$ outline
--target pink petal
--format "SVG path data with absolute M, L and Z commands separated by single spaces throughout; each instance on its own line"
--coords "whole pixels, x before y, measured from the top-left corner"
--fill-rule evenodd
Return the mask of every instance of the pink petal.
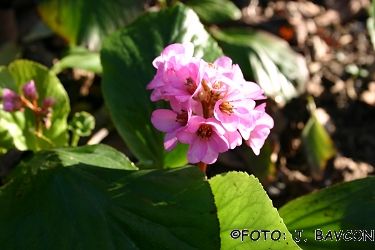
M 228 150 L 229 149 L 234 149 L 236 147 L 241 145 L 242 143 L 242 139 L 241 134 L 237 131 L 232 132 L 228 131 L 227 130 L 226 137 L 226 138 L 229 144 L 227 147 L 227 150 L 223 151 L 224 152 Z
M 220 152 L 220 153 L 228 151 L 229 147 L 229 144 L 227 139 L 224 135 L 216 134 L 215 132 L 215 134 L 211 136 L 210 141 L 212 140 L 216 142 L 218 152 Z
M 213 63 L 216 65 L 223 67 L 225 69 L 231 69 L 232 65 L 232 61 L 231 58 L 224 56 L 223 56 L 219 58 Z
M 201 160 L 201 161 L 207 164 L 211 164 L 215 162 L 216 162 L 217 158 L 218 158 L 218 154 L 219 154 L 216 142 L 217 141 L 211 140 L 211 137 L 209 143 L 208 141 L 207 150 L 205 155 Z
M 263 126 L 260 128 L 257 127 L 258 130 L 256 131 L 252 131 L 250 137 L 250 139 L 246 141 L 246 144 L 252 148 L 253 152 L 257 155 L 259 155 L 261 147 L 262 148 L 264 144 L 264 143 L 270 132 L 269 128 Z
M 185 144 L 191 144 L 194 140 L 196 137 L 196 133 L 190 133 L 187 128 L 180 130 L 179 130 L 177 134 L 177 137 L 179 141 Z
M 191 163 L 197 163 L 202 160 L 205 156 L 207 152 L 208 148 L 207 140 L 200 138 L 201 137 L 196 137 L 196 140 L 192 142 L 192 143 L 189 148 L 187 154 L 188 161 Z
M 198 130 L 201 124 L 205 122 L 207 120 L 202 117 L 198 116 L 193 116 L 189 119 L 188 124 L 188 129 L 190 133 L 195 134 Z
M 174 112 L 170 110 L 164 109 L 158 109 L 160 110 L 155 110 L 152 114 L 151 121 L 155 128 L 163 132 L 171 132 L 176 130 L 181 127 L 181 123 L 176 122 L 176 118 L 177 114 Z
M 174 132 L 166 133 L 166 134 L 164 138 L 164 148 L 169 152 L 173 150 L 176 146 L 178 142 L 177 137 L 176 138 L 177 131 L 172 131 Z

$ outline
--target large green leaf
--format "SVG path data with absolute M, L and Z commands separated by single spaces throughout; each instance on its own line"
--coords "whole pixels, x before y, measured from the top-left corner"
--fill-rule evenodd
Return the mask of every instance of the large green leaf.
M 233 20 L 238 20 L 241 16 L 241 12 L 234 3 L 228 0 L 190 0 L 185 2 L 185 4 L 194 10 L 202 21 L 209 24 L 216 23 L 220 23 Z
M 334 156 L 336 152 L 333 142 L 331 138 L 325 129 L 317 120 L 314 113 L 313 113 L 308 121 L 302 131 L 302 144 L 305 150 L 307 159 L 310 167 L 311 174 L 315 179 L 320 180 L 323 178 L 323 174 L 328 160 Z
M 92 1 L 88 0 L 38 0 L 38 12 L 45 23 L 55 32 L 64 38 L 70 43 L 78 45 L 85 45 L 93 49 L 99 49 L 103 40 L 107 35 L 129 23 L 144 11 L 144 6 L 147 0 L 119 0 L 115 1 L 101 0 Z
M 104 98 L 109 108 L 114 122 L 120 134 L 137 158 L 145 165 L 156 167 L 172 167 L 175 163 L 174 159 L 182 163 L 187 163 L 185 154 L 187 146 L 181 144 L 176 147 L 183 147 L 184 151 L 178 148 L 168 154 L 168 160 L 165 159 L 166 155 L 163 146 L 164 134 L 156 130 L 151 123 L 151 113 L 158 108 L 169 108 L 169 103 L 160 101 L 155 103 L 150 101 L 151 91 L 146 91 L 145 87 L 152 80 L 157 70 L 152 66 L 152 61 L 159 55 L 165 47 L 173 43 L 183 43 L 191 41 L 195 46 L 195 55 L 209 61 L 213 61 L 223 54 L 216 43 L 205 30 L 195 13 L 182 5 L 177 5 L 172 8 L 158 12 L 151 12 L 142 16 L 129 26 L 109 36 L 103 45 L 101 56 L 103 68 L 103 80 L 102 84 Z
M 298 239 L 298 232 L 301 232 L 300 242 L 298 244 L 304 249 L 374 249 L 375 232 L 374 231 L 375 219 L 374 215 L 375 211 L 375 197 L 374 193 L 375 179 L 373 176 L 368 178 L 362 179 L 340 184 L 299 198 L 288 203 L 279 210 L 280 215 L 283 219 L 289 230 L 293 234 L 294 238 Z M 372 234 L 369 239 L 366 233 Z M 355 230 L 361 230 L 361 233 L 357 231 L 353 234 Z M 353 230 L 351 233 L 346 230 Z M 362 239 L 359 238 L 362 234 Z
M 49 72 L 47 68 L 35 62 L 24 60 L 16 60 L 7 67 L 4 66 L 0 67 L 0 91 L 3 88 L 8 88 L 20 94 L 23 85 L 33 79 L 35 83 L 39 96 L 38 104 L 40 107 L 44 98 L 49 96 L 58 100 L 52 107 L 51 127 L 48 131 L 43 127 L 43 137 L 39 136 L 35 131 L 34 119 L 34 115 L 31 110 L 25 108 L 25 112 L 18 111 L 9 113 L 0 108 L 0 133 L 12 137 L 13 141 L 12 146 L 7 142 L 7 148 L 15 147 L 20 150 L 38 150 L 55 146 L 63 146 L 67 144 L 67 117 L 70 111 L 69 99 L 67 93 L 57 77 L 53 74 Z M 0 144 L 4 143 L 1 136 Z
M 259 182 L 254 176 L 250 176 L 246 173 L 230 172 L 230 173 L 219 175 L 209 180 L 214 197 L 220 224 L 221 249 L 300 249 L 293 240 L 277 210 L 273 207 L 272 202 L 269 198 Z M 260 230 L 269 230 L 268 232 Z
M 282 100 L 287 101 L 304 91 L 306 78 L 305 74 L 308 72 L 306 66 L 302 57 L 291 49 L 287 42 L 281 39 L 264 32 L 256 31 L 250 31 L 243 29 L 236 28 L 223 31 L 212 29 L 213 36 L 218 39 L 218 43 L 222 47 L 225 54 L 232 58 L 234 63 L 238 63 L 242 70 L 246 79 L 254 81 L 260 85 L 267 95 L 274 98 L 278 101 Z
M 202 171 L 193 166 L 171 170 L 125 170 L 134 168 L 122 154 L 108 147 L 97 145 L 78 148 L 65 148 L 40 151 L 23 160 L 10 175 L 7 184 L 0 188 L 0 240 L 2 249 L 120 249 L 218 249 L 220 245 L 219 228 L 213 197 L 208 183 Z

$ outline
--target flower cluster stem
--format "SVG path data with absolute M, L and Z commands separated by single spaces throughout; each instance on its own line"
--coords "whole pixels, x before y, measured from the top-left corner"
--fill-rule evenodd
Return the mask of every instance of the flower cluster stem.
M 202 162 L 200 162 L 197 164 L 198 168 L 199 168 L 204 172 L 206 173 L 207 164 Z

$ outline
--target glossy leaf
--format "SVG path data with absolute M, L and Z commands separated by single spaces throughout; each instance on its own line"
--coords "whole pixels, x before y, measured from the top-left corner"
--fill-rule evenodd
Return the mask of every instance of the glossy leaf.
M 3 249 L 10 249 L 111 249 L 219 249 L 220 245 L 218 223 L 214 202 L 209 186 L 202 171 L 193 166 L 171 170 L 125 170 L 134 168 L 122 154 L 107 146 L 97 145 L 78 148 L 64 148 L 41 151 L 24 159 L 9 176 L 9 182 L 0 188 L 0 224 L 5 226 L 0 227 L 0 238 Z
M 304 60 L 301 55 L 295 53 L 285 41 L 270 34 L 258 31 L 248 31 L 244 29 L 229 29 L 224 31 L 212 30 L 212 33 L 222 48 L 225 54 L 233 59 L 233 62 L 239 64 L 243 72 L 246 79 L 254 81 L 260 85 L 265 92 L 266 95 L 274 98 L 278 101 L 282 100 L 287 101 L 303 92 L 305 88 L 306 75 L 308 71 Z
M 43 21 L 56 33 L 66 39 L 69 43 L 77 45 L 85 45 L 92 49 L 98 50 L 101 46 L 102 42 L 107 35 L 131 22 L 140 14 L 144 11 L 144 6 L 147 0 L 120 0 L 116 1 L 98 0 L 94 2 L 87 0 L 38 0 L 38 11 Z
M 210 24 L 216 23 L 220 23 L 233 20 L 238 20 L 241 16 L 241 12 L 234 3 L 228 0 L 190 0 L 185 2 L 186 5 L 194 10 L 197 14 L 202 22 Z
M 6 112 L 0 107 L 0 134 L 4 134 L 7 138 L 12 137 L 13 142 L 11 147 L 8 143 L 7 149 L 15 147 L 20 150 L 39 150 L 43 148 L 49 148 L 55 146 L 64 146 L 67 142 L 67 117 L 70 111 L 69 99 L 67 93 L 57 77 L 53 74 L 45 67 L 35 62 L 24 60 L 16 60 L 7 67 L 0 67 L 0 91 L 3 88 L 8 88 L 20 94 L 22 86 L 27 82 L 34 80 L 39 95 L 38 104 L 39 108 L 45 97 L 50 96 L 58 101 L 52 107 L 51 127 L 49 130 L 42 128 L 43 136 L 39 136 L 35 130 L 34 119 L 34 115 L 31 110 L 25 108 L 25 112 L 18 111 L 14 112 Z M 2 142 L 2 137 L 0 137 L 0 145 Z
M 327 161 L 335 155 L 336 151 L 331 138 L 325 129 L 317 120 L 314 114 L 312 114 L 302 131 L 302 144 L 305 150 L 309 166 L 310 166 L 311 174 L 315 179 L 320 180 L 322 179 L 325 167 L 326 167 Z
M 154 128 L 151 122 L 151 113 L 158 108 L 170 108 L 168 102 L 150 102 L 151 91 L 147 91 L 145 87 L 154 77 L 156 70 L 152 65 L 152 61 L 161 53 L 166 46 L 175 43 L 185 43 L 191 41 L 195 46 L 195 56 L 200 57 L 212 62 L 222 54 L 216 43 L 205 30 L 195 13 L 182 5 L 177 5 L 172 8 L 158 12 L 150 12 L 142 16 L 129 26 L 113 34 L 105 41 L 101 55 L 101 59 L 103 67 L 103 79 L 102 84 L 104 97 L 109 108 L 115 125 L 120 134 L 134 154 L 140 160 L 142 165 L 147 165 L 151 167 L 169 167 L 186 164 L 186 145 L 178 145 L 175 150 L 167 154 L 163 147 L 164 134 Z
M 92 52 L 87 49 L 83 47 L 74 47 L 69 50 L 65 56 L 51 68 L 51 71 L 57 74 L 61 73 L 64 69 L 71 68 L 76 68 L 94 72 L 95 73 L 102 73 L 102 68 L 100 60 L 100 54 L 97 52 Z
M 250 176 L 246 173 L 232 172 L 226 174 L 218 175 L 209 180 L 214 197 L 220 224 L 221 249 L 300 249 L 293 240 L 277 210 L 273 207 L 272 202 L 269 198 L 259 182 L 254 176 Z M 269 232 L 258 232 L 262 230 L 269 230 Z M 245 236 L 243 230 L 248 229 Z M 234 232 L 232 230 L 241 230 Z
M 288 203 L 279 209 L 280 216 L 282 217 L 289 230 L 297 240 L 301 238 L 298 244 L 304 249 L 374 249 L 375 231 L 374 233 L 375 218 L 373 215 L 375 211 L 375 195 L 374 191 L 375 181 L 374 177 L 367 178 L 353 181 L 333 186 L 299 198 Z M 297 230 L 303 230 L 300 237 Z M 356 230 L 361 230 L 361 232 L 357 231 L 352 234 Z M 367 233 L 371 234 L 370 239 Z M 352 229 L 351 233 L 347 231 Z

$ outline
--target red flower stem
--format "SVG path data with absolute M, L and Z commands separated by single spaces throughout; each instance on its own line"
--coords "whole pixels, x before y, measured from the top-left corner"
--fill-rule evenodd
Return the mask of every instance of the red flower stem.
M 38 108 L 38 105 L 36 100 L 33 100 L 33 104 L 28 100 L 22 96 L 20 96 L 21 100 L 24 105 L 32 110 L 34 114 L 35 129 L 37 133 L 42 134 L 42 131 L 40 129 L 39 122 L 40 112 Z
M 198 165 L 198 169 L 199 168 L 204 172 L 206 173 L 207 164 L 202 162 L 198 162 L 197 167 Z

